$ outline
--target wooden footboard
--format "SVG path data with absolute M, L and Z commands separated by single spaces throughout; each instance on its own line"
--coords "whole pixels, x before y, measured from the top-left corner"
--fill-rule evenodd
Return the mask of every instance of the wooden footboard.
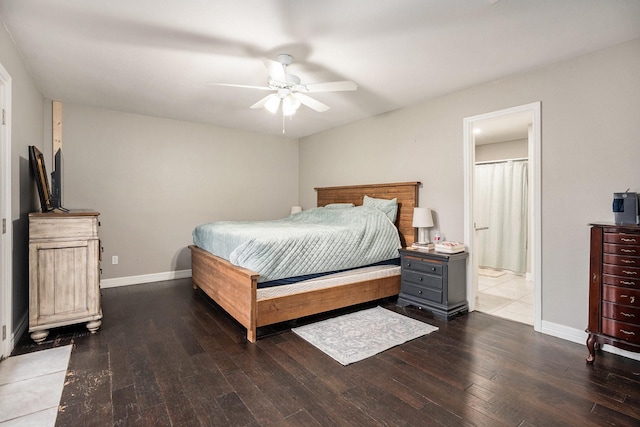
M 247 339 L 253 343 L 256 339 L 256 298 L 257 282 L 259 275 L 247 269 L 235 266 L 228 261 L 218 257 L 196 246 L 191 245 L 192 269 L 192 277 L 194 288 L 199 287 L 218 304 L 248 330 Z

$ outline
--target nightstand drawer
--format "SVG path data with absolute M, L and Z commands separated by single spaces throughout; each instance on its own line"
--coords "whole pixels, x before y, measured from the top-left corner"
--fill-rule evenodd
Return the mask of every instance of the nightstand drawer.
M 408 270 L 402 270 L 402 282 L 410 282 L 414 284 L 414 285 L 431 287 L 432 288 L 443 289 L 443 280 L 442 276 L 436 276 L 416 271 Z
M 602 302 L 602 316 L 606 318 L 625 322 L 633 324 L 640 325 L 640 308 L 634 307 L 625 306 L 608 302 Z
M 427 261 L 416 257 L 406 256 L 403 257 L 402 266 L 403 269 L 409 269 L 436 275 L 442 276 L 443 272 L 443 264 L 436 261 Z
M 402 292 L 407 295 L 415 297 L 420 299 L 438 303 L 442 303 L 442 291 L 437 289 L 421 286 L 415 285 L 412 283 L 403 282 L 402 287 Z

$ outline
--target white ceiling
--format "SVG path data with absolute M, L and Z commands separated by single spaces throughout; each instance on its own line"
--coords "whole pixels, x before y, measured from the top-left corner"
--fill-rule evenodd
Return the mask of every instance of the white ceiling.
M 296 58 L 288 70 L 308 83 L 350 79 L 358 84 L 357 92 L 320 93 L 312 95 L 332 108 L 320 114 L 303 106 L 286 124 L 286 136 L 301 137 L 453 92 L 640 37 L 640 0 L 208 0 L 0 0 L 0 15 L 42 94 L 49 99 L 154 116 L 212 124 L 270 134 L 282 134 L 282 117 L 247 108 L 265 95 L 262 91 L 211 85 L 215 82 L 263 86 L 267 83 L 267 73 L 261 58 L 275 59 L 277 53 L 290 53 Z

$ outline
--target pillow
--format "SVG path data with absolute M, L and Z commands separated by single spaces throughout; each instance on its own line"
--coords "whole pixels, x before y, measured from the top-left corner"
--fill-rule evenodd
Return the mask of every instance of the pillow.
M 330 209 L 339 209 L 352 208 L 356 206 L 352 203 L 331 203 L 333 204 L 329 204 L 325 205 L 325 208 Z
M 397 212 L 397 198 L 389 199 L 381 199 L 370 197 L 365 195 L 364 197 L 363 206 L 367 206 L 377 208 L 385 213 L 392 223 L 395 223 Z

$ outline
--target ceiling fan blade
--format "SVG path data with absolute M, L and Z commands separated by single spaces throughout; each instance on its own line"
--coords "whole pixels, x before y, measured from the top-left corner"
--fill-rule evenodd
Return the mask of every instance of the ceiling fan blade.
M 351 81 L 336 81 L 334 82 L 319 83 L 313 84 L 309 84 L 305 85 L 308 92 L 318 92 L 341 91 L 352 91 L 357 90 L 357 84 Z
M 330 107 L 306 95 L 301 93 L 296 92 L 291 94 L 303 104 L 312 109 L 319 112 L 329 111 Z
M 264 107 L 264 106 L 268 101 L 274 97 L 278 97 L 277 96 L 276 94 L 269 94 L 250 106 L 251 109 L 256 109 Z
M 262 90 L 272 90 L 272 89 L 266 86 L 261 86 L 243 85 L 237 84 L 217 83 L 209 83 L 212 85 L 222 86 L 229 87 L 244 88 Z
M 285 70 L 283 64 L 279 63 L 279 62 L 267 59 L 263 61 L 271 79 L 280 82 L 286 82 L 287 78 Z

